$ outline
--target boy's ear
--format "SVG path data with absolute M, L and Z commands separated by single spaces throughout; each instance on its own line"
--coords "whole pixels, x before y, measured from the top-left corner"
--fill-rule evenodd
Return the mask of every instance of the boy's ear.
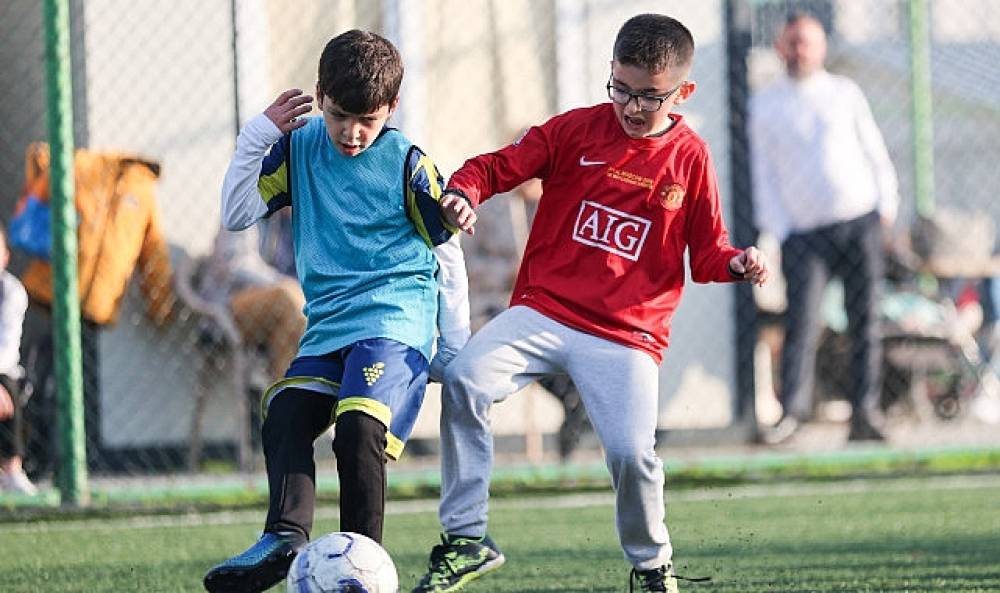
M 400 100 L 400 96 L 396 96 L 389 104 L 389 109 L 388 116 L 391 117 L 397 109 Z
M 317 81 L 314 95 L 318 109 L 323 112 L 323 95 L 320 89 L 319 81 Z
M 674 102 L 674 105 L 680 105 L 687 101 L 694 93 L 697 86 L 694 81 L 685 81 L 677 92 L 677 96 Z

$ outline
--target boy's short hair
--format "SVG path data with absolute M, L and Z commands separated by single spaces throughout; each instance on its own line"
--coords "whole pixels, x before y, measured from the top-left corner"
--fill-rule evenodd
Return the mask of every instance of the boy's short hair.
M 641 67 L 653 73 L 658 73 L 670 68 L 687 68 L 692 64 L 694 49 L 694 40 L 689 30 L 679 21 L 669 16 L 656 14 L 641 14 L 631 18 L 623 24 L 615 40 L 613 54 L 614 59 L 621 64 Z
M 402 59 L 396 47 L 386 39 L 374 33 L 357 30 L 351 30 L 336 36 L 327 43 L 320 58 L 318 75 L 319 91 L 349 113 L 365 114 L 378 110 L 381 106 L 390 104 L 398 95 L 403 75 Z

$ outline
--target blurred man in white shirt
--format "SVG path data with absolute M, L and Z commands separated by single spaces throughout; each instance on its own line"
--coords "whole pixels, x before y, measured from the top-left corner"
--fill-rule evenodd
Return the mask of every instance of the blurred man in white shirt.
M 821 23 L 810 15 L 795 15 L 789 20 L 775 44 L 787 74 L 750 100 L 750 133 L 753 162 L 755 221 L 757 228 L 775 236 L 782 244 L 782 269 L 787 282 L 786 336 L 782 352 L 780 398 L 783 408 L 783 418 L 763 436 L 771 444 L 788 440 L 811 415 L 816 353 L 822 326 L 819 316 L 822 294 L 831 275 L 843 279 L 851 342 L 848 394 L 853 408 L 849 440 L 883 440 L 879 404 L 881 384 L 881 350 L 877 311 L 878 287 L 884 271 L 883 230 L 894 222 L 899 202 L 896 174 L 864 94 L 852 80 L 825 71 L 826 37 Z

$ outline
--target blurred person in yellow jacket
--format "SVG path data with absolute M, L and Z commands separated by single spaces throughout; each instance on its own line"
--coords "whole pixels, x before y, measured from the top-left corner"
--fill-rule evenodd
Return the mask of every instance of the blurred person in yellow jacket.
M 78 276 L 82 316 L 88 321 L 101 325 L 114 323 L 129 280 L 137 264 L 143 293 L 147 300 L 149 319 L 161 326 L 169 316 L 175 299 L 172 289 L 168 246 L 163 236 L 155 193 L 160 167 L 156 162 L 128 155 L 79 149 L 75 156 L 75 199 L 78 216 Z M 26 195 L 35 195 L 41 202 L 47 202 L 49 195 L 49 148 L 44 142 L 29 145 L 26 156 Z M 33 258 L 21 277 L 32 300 L 48 306 L 52 300 L 52 284 L 51 267 L 48 261 Z
M 88 459 L 93 467 L 101 468 L 98 330 L 115 323 L 132 273 L 138 268 L 140 286 L 147 305 L 147 317 L 159 327 L 169 319 L 175 301 L 168 246 L 163 235 L 155 191 L 160 169 L 157 162 L 126 154 L 78 149 L 75 154 L 75 204 L 78 217 L 78 279 L 82 322 L 81 335 Z M 42 461 L 35 473 L 49 469 L 52 427 L 51 417 L 54 389 L 45 389 L 53 374 L 52 353 L 51 308 L 53 292 L 51 264 L 47 260 L 34 257 L 29 260 L 21 278 L 30 298 L 29 320 L 25 338 L 25 361 L 38 392 L 35 396 L 50 405 L 34 406 L 32 428 L 38 432 L 32 440 L 41 449 L 34 458 Z M 17 208 L 22 208 L 30 195 L 43 204 L 49 200 L 49 149 L 46 143 L 32 143 L 26 151 L 25 190 Z

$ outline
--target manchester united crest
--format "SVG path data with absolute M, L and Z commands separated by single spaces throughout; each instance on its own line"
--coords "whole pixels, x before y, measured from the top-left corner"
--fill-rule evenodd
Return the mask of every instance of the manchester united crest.
M 676 211 L 682 207 L 685 190 L 680 184 L 674 183 L 662 188 L 660 195 L 660 203 L 663 208 L 669 211 Z

